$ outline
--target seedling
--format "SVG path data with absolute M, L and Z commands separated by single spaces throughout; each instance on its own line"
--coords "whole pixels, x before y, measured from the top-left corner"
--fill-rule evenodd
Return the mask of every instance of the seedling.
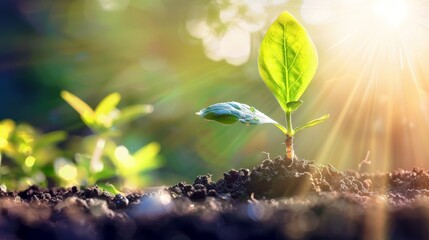
M 106 138 L 116 134 L 117 132 L 117 127 L 133 120 L 137 118 L 148 114 L 153 111 L 153 106 L 144 104 L 126 107 L 120 110 L 116 108 L 122 96 L 118 93 L 112 93 L 105 97 L 97 106 L 94 110 L 78 97 L 67 91 L 62 91 L 61 94 L 62 98 L 74 109 L 78 112 L 83 122 L 97 135 L 97 139 L 90 163 L 90 169 L 92 173 L 102 172 L 104 166 L 101 159 L 106 143 Z
M 27 124 L 17 124 L 9 119 L 0 121 L 0 164 L 3 157 L 7 160 L 5 165 L 0 167 L 0 180 L 8 183 L 8 185 L 24 185 L 41 184 L 46 182 L 47 170 L 50 165 L 49 163 L 58 156 L 60 151 L 56 146 L 60 142 L 64 140 L 68 135 L 62 131 L 56 131 L 43 134 L 33 127 Z
M 90 167 L 91 157 L 84 154 L 75 154 L 75 162 L 64 158 L 57 158 L 54 163 L 54 171 L 60 182 L 67 186 L 74 185 L 92 185 L 96 184 L 102 188 L 106 187 L 105 181 L 115 177 L 113 181 L 129 188 L 138 187 L 143 187 L 150 183 L 150 179 L 146 177 L 150 171 L 161 167 L 162 163 L 162 159 L 159 155 L 160 149 L 160 144 L 156 142 L 152 142 L 140 148 L 134 153 L 130 153 L 129 149 L 122 145 L 118 146 L 111 140 L 106 142 L 106 147 L 103 154 L 109 159 L 111 164 L 105 164 L 102 171 L 96 173 L 92 172 Z
M 310 37 L 302 25 L 288 12 L 284 12 L 273 23 L 268 30 L 262 41 L 260 48 L 258 62 L 259 72 L 263 81 L 276 98 L 282 109 L 285 113 L 286 126 L 280 124 L 255 108 L 242 103 L 232 102 L 217 103 L 201 110 L 196 114 L 208 120 L 213 120 L 225 124 L 232 124 L 238 121 L 248 125 L 257 125 L 269 123 L 278 127 L 286 136 L 285 144 L 286 146 L 286 159 L 292 163 L 293 159 L 296 158 L 293 147 L 293 139 L 296 133 L 303 129 L 311 127 L 321 123 L 328 119 L 330 115 L 326 115 L 294 128 L 292 122 L 292 114 L 301 106 L 303 102 L 300 98 L 307 88 L 315 74 L 318 63 L 318 58 L 316 49 Z

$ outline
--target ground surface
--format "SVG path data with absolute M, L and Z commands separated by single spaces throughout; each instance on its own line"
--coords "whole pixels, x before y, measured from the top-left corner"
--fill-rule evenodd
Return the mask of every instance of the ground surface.
M 198 239 L 392 239 L 426 239 L 429 233 L 429 172 L 421 169 L 399 170 L 391 173 L 369 174 L 352 171 L 342 172 L 336 170 L 331 166 L 320 166 L 311 161 L 297 160 L 291 165 L 280 158 L 265 161 L 251 169 L 229 170 L 219 181 L 212 181 L 210 174 L 198 176 L 192 184 L 181 183 L 164 189 L 160 189 L 143 194 L 113 195 L 96 187 L 86 188 L 75 187 L 67 189 L 59 188 L 43 189 L 33 186 L 22 192 L 5 192 L 0 190 L 0 239 L 167 239 L 175 240 Z

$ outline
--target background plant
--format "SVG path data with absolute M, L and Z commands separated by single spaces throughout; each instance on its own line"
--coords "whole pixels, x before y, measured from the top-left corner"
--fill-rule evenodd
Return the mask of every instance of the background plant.
M 21 188 L 32 184 L 47 185 L 47 177 L 52 176 L 52 164 L 55 159 L 63 153 L 58 149 L 57 144 L 65 139 L 68 135 L 63 131 L 56 131 L 43 134 L 38 130 L 27 124 L 16 124 L 13 120 L 7 119 L 0 121 L 0 183 L 3 183 L 10 187 L 14 187 Z
M 314 126 L 321 123 L 327 119 L 330 115 L 325 115 L 321 117 L 294 128 L 292 121 L 292 113 L 300 107 L 303 102 L 300 98 L 313 78 L 317 68 L 318 61 L 316 49 L 308 34 L 303 27 L 294 17 L 287 12 L 284 12 L 276 19 L 269 29 L 261 43 L 258 64 L 260 74 L 266 85 L 276 98 L 285 113 L 286 127 L 280 124 L 256 109 L 245 104 L 234 102 L 221 103 L 215 104 L 196 113 L 208 120 L 213 120 L 225 124 L 231 124 L 239 121 L 245 124 L 256 125 L 270 123 L 278 127 L 286 136 L 285 144 L 286 146 L 286 159 L 292 161 L 295 157 L 293 146 L 293 137 L 300 130 Z
M 121 109 L 116 109 L 121 97 L 118 93 L 113 93 L 104 98 L 94 110 L 79 98 L 69 92 L 63 91 L 61 95 L 80 115 L 83 121 L 94 133 L 79 139 L 80 147 L 76 148 L 68 144 L 67 133 L 63 131 L 54 131 L 43 134 L 37 129 L 27 124 L 17 124 L 12 120 L 8 119 L 0 121 L 0 184 L 13 189 L 21 189 L 33 184 L 45 186 L 49 183 L 59 186 L 82 185 L 92 185 L 97 184 L 111 191 L 117 191 L 113 185 L 106 183 L 111 182 L 120 187 L 133 188 L 138 188 L 146 186 L 152 182 L 151 170 L 158 168 L 162 165 L 162 159 L 159 155 L 160 145 L 156 142 L 151 142 L 133 152 L 123 145 L 116 145 L 115 138 L 121 135 L 120 127 L 129 123 L 129 122 L 152 112 L 152 106 L 143 104 L 128 106 Z M 61 149 L 57 147 L 59 143 L 63 144 Z
M 83 143 L 88 146 L 94 146 L 91 156 L 84 154 L 80 154 L 76 155 L 76 165 L 65 159 L 58 159 L 56 162 L 57 166 L 56 170 L 65 182 L 82 184 L 83 183 L 91 185 L 96 183 L 100 180 L 114 177 L 118 177 L 128 187 L 138 187 L 145 186 L 149 181 L 143 176 L 149 171 L 159 167 L 161 164 L 161 159 L 158 155 L 161 146 L 156 142 L 152 142 L 142 147 L 133 154 L 123 145 L 117 146 L 113 139 L 121 134 L 120 127 L 138 118 L 146 115 L 152 112 L 153 108 L 151 105 L 143 104 L 128 106 L 121 109 L 116 108 L 121 98 L 120 93 L 114 93 L 110 94 L 101 100 L 94 110 L 87 104 L 78 97 L 67 91 L 62 91 L 61 96 L 70 106 L 78 112 L 82 120 L 92 131 L 94 136 L 87 137 L 87 140 Z M 69 175 L 68 172 L 80 172 L 80 175 L 75 174 Z M 80 169 L 80 171 L 75 171 L 72 169 Z M 68 168 L 70 171 L 63 170 Z M 104 164 L 107 162 L 111 164 Z

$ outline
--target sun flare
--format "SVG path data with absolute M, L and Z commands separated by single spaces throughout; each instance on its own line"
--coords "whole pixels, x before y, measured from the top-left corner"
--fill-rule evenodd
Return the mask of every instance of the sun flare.
M 377 17 L 385 24 L 389 27 L 394 28 L 398 28 L 407 18 L 409 13 L 409 9 L 407 3 L 407 1 L 403 0 L 379 0 L 374 3 L 373 9 L 373 14 Z
M 335 165 L 341 167 L 353 167 L 350 157 L 356 163 L 364 158 L 367 152 L 371 152 L 370 158 L 374 159 L 372 169 L 389 170 L 393 165 L 403 167 L 410 164 L 423 165 L 429 155 L 429 138 L 425 133 L 429 131 L 428 125 L 429 91 L 428 73 L 426 66 L 429 54 L 429 18 L 426 13 L 429 12 L 429 2 L 421 0 L 339 0 L 331 4 L 315 0 L 305 0 L 301 12 L 304 21 L 317 27 L 312 36 L 324 36 L 318 47 L 322 64 L 319 70 L 319 79 L 326 79 L 326 89 L 319 92 L 320 96 L 328 102 L 335 103 L 335 112 L 331 111 L 333 127 L 324 141 L 324 146 L 316 155 L 328 162 L 337 159 Z M 321 106 L 314 106 L 315 110 Z M 342 146 L 340 151 L 337 146 Z

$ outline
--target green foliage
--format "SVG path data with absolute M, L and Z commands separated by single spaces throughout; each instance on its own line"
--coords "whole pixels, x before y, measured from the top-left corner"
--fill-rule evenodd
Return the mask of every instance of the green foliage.
M 159 155 L 160 145 L 155 142 L 150 143 L 137 151 L 132 155 L 125 146 L 117 146 L 113 138 L 120 133 L 118 127 L 140 117 L 147 115 L 153 111 L 152 106 L 143 104 L 130 106 L 120 109 L 116 109 L 122 96 L 118 93 L 114 93 L 110 94 L 100 101 L 94 110 L 78 97 L 66 91 L 62 91 L 61 95 L 64 100 L 78 112 L 82 120 L 96 135 L 87 144 L 93 146 L 93 150 L 91 155 L 85 154 L 76 154 L 76 165 L 70 161 L 65 162 L 64 159 L 59 159 L 58 166 L 55 170 L 57 175 L 61 177 L 63 182 L 67 184 L 87 184 L 92 185 L 106 179 L 116 176 L 120 178 L 127 187 L 141 187 L 148 183 L 144 178 L 143 174 L 160 167 L 161 163 Z M 63 169 L 70 169 L 73 173 L 75 168 L 79 174 L 67 174 L 71 171 L 66 171 Z
M 297 131 L 319 124 L 328 119 L 329 115 L 313 120 L 297 128 L 293 128 L 291 114 L 301 106 L 303 102 L 300 98 L 307 88 L 313 77 L 317 69 L 318 59 L 316 49 L 308 34 L 300 23 L 288 12 L 284 12 L 276 19 L 267 32 L 261 44 L 260 49 L 258 63 L 259 71 L 262 78 L 269 90 L 273 93 L 286 115 L 286 126 L 281 125 L 256 109 L 245 104 L 233 102 L 223 103 L 218 103 L 201 110 L 197 114 L 208 120 L 212 120 L 226 124 L 231 124 L 239 121 L 246 124 L 256 125 L 266 123 L 271 123 L 275 125 L 285 134 L 289 137 L 293 137 Z M 293 153 L 292 144 L 288 144 L 291 149 L 285 151 Z
M 139 149 L 135 152 L 131 154 L 129 150 L 124 146 L 122 145 L 114 147 L 114 151 L 108 151 L 107 153 L 113 165 L 116 170 L 116 174 L 123 179 L 123 183 L 128 187 L 134 187 L 145 186 L 148 182 L 148 180 L 142 176 L 146 175 L 150 171 L 154 170 L 162 166 L 162 160 L 159 155 L 160 149 L 160 144 L 156 142 L 152 142 Z
M 110 180 L 127 184 L 127 187 L 143 187 L 151 181 L 144 177 L 152 170 L 158 168 L 163 164 L 159 155 L 160 145 L 154 142 L 148 144 L 131 154 L 125 146 L 117 146 L 113 138 L 120 134 L 119 127 L 137 118 L 152 112 L 152 106 L 143 104 L 125 107 L 120 110 L 116 108 L 121 98 L 120 93 L 112 93 L 103 99 L 94 110 L 83 101 L 67 91 L 63 91 L 60 96 L 79 113 L 82 120 L 95 134 L 82 138 L 82 144 L 84 148 L 74 155 L 74 159 L 70 160 L 65 152 L 59 150 L 56 145 L 67 138 L 67 134 L 62 131 L 57 131 L 43 134 L 28 124 L 17 124 L 12 120 L 7 119 L 0 122 L 0 183 L 15 188 L 22 188 L 33 184 L 46 185 L 48 178 L 55 181 L 60 185 L 66 186 L 75 185 L 90 185 L 99 184 L 102 188 L 112 192 L 119 192 L 113 185 L 104 183 Z M 88 153 L 85 149 L 89 147 L 93 149 L 92 153 Z
M 26 124 L 16 124 L 13 120 L 7 119 L 0 122 L 0 173 L 1 181 L 13 186 L 22 186 L 34 184 L 41 184 L 45 183 L 47 175 L 46 173 L 49 168 L 50 163 L 59 156 L 60 152 L 56 146 L 60 142 L 67 138 L 67 134 L 62 131 L 57 131 L 43 134 L 31 126 Z
M 100 183 L 102 184 L 98 184 L 98 187 L 103 190 L 108 192 L 114 195 L 119 194 L 125 195 L 125 194 L 117 189 L 113 184 L 109 183 Z
M 118 93 L 114 93 L 110 94 L 100 101 L 94 110 L 87 104 L 78 97 L 67 91 L 62 91 L 61 96 L 72 108 L 78 112 L 83 122 L 96 134 L 109 134 L 114 133 L 116 128 L 120 125 L 126 124 L 140 117 L 147 115 L 153 111 L 153 106 L 144 104 L 126 107 L 120 110 L 116 108 L 121 99 L 121 95 Z

